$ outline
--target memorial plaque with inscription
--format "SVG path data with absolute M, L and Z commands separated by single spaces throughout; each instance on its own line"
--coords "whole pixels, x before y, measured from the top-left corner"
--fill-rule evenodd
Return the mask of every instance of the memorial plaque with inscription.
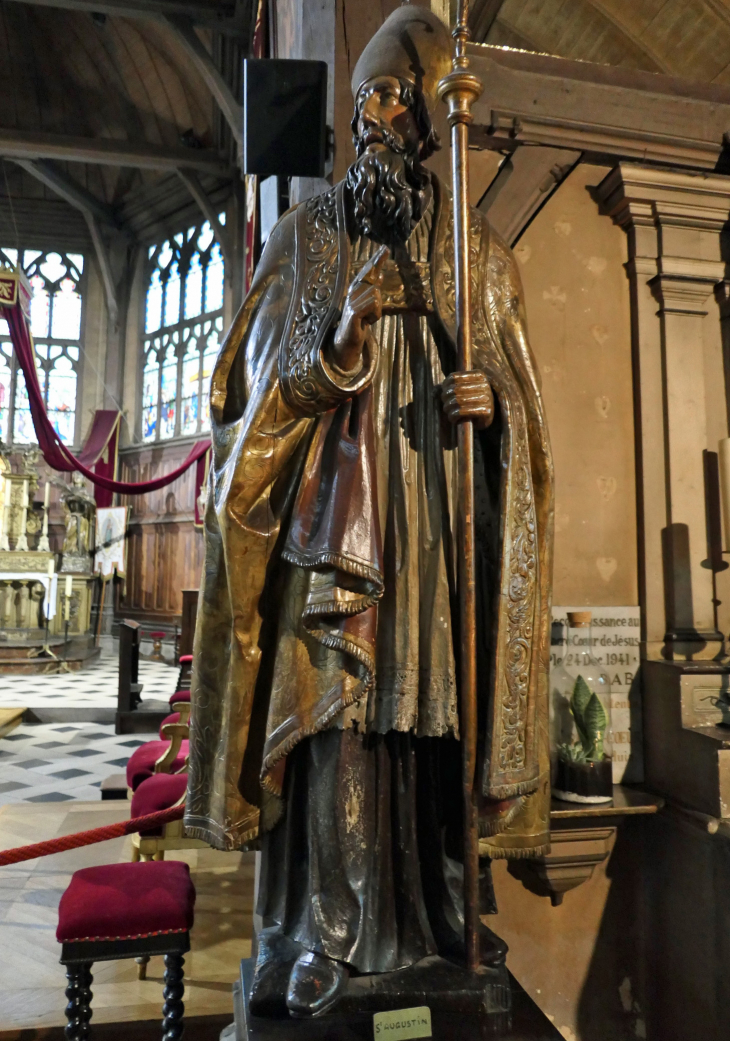
M 553 631 L 550 660 L 552 669 L 562 664 L 566 648 L 562 641 L 567 630 L 567 612 L 591 610 L 592 654 L 607 673 L 611 687 L 611 722 L 613 730 L 613 783 L 637 783 L 643 780 L 641 692 L 637 677 L 639 667 L 640 611 L 639 606 L 583 606 L 556 606 L 552 607 Z

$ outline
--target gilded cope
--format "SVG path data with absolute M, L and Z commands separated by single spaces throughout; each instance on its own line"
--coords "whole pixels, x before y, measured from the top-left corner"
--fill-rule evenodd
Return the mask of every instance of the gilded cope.
M 186 829 L 223 850 L 261 843 L 260 911 L 267 927 L 251 999 L 253 1009 L 268 968 L 285 966 L 286 1003 L 293 1014 L 312 1015 L 331 1007 L 351 973 L 388 972 L 459 946 L 461 904 L 458 667 L 460 648 L 455 580 L 456 425 L 474 422 L 478 629 L 480 837 L 485 867 L 484 910 L 490 910 L 489 858 L 539 856 L 547 850 L 549 794 L 547 711 L 552 504 L 552 467 L 537 373 L 526 333 L 520 281 L 512 253 L 477 209 L 470 213 L 474 372 L 455 372 L 453 207 L 449 190 L 421 164 L 439 144 L 430 119 L 437 81 L 450 67 L 450 37 L 441 22 L 425 8 L 407 6 L 392 14 L 364 51 L 353 76 L 355 160 L 344 182 L 286 212 L 269 237 L 250 292 L 225 341 L 212 376 L 210 405 L 214 451 L 205 523 L 206 555 L 196 634 Z

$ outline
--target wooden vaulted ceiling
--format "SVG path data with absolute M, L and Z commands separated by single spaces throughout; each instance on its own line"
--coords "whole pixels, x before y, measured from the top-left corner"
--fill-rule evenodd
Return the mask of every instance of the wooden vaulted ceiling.
M 140 139 L 160 145 L 177 146 L 181 132 L 189 128 L 211 145 L 211 96 L 194 69 L 185 68 L 185 62 L 169 33 L 153 22 L 136 22 L 123 18 L 94 18 L 86 13 L 4 3 L 0 5 L 0 89 L 3 99 L 3 125 L 18 129 L 39 130 L 122 139 Z
M 194 68 L 190 66 L 172 34 L 161 24 L 118 17 L 93 17 L 90 13 L 0 2 L 0 122 L 5 129 L 140 142 L 167 147 L 179 147 L 182 134 L 189 130 L 207 147 L 213 144 L 214 107 L 211 95 Z M 135 184 L 155 178 L 155 172 L 105 165 L 68 163 L 65 170 L 105 202 L 117 204 Z
M 473 0 L 471 18 L 476 41 L 546 53 L 568 58 L 677 76 L 703 83 L 730 84 L 730 0 Z
M 228 92 L 233 110 L 240 55 L 248 47 L 253 0 L 97 0 L 0 0 L 0 158 L 4 158 L 0 180 L 0 223 L 17 222 L 27 229 L 33 224 L 33 205 L 41 212 L 75 220 L 80 236 L 88 233 L 78 211 L 69 213 L 68 201 L 61 203 L 53 184 L 37 176 L 39 167 L 91 200 L 106 210 L 100 215 L 135 232 L 135 209 L 176 212 L 181 198 L 190 203 L 190 195 L 176 177 L 177 168 L 196 167 L 206 192 L 214 197 L 229 180 L 236 147 L 231 132 L 231 110 L 225 119 L 215 90 Z M 120 154 L 116 157 L 86 155 L 82 149 L 95 144 Z M 202 60 L 192 59 L 186 33 L 203 54 Z M 74 157 L 73 142 L 83 147 Z
M 249 44 L 254 0 L 0 0 L 0 156 L 9 156 L 0 176 L 0 221 L 8 216 L 7 194 L 14 198 L 18 219 L 33 224 L 32 206 L 39 200 L 60 206 L 57 192 L 17 163 L 17 154 L 3 151 L 1 133 L 57 136 L 80 141 L 173 151 L 187 145 L 186 154 L 220 160 L 220 169 L 198 170 L 208 195 L 222 190 L 236 152 L 230 128 L 236 122 L 241 50 Z M 671 75 L 703 83 L 730 84 L 730 0 L 471 0 L 471 20 L 475 40 L 603 64 Z M 166 169 L 147 162 L 69 161 L 65 156 L 47 153 L 42 161 L 51 164 L 60 175 L 112 210 L 135 231 L 135 208 L 152 199 L 152 208 L 161 211 L 180 193 L 189 200 L 171 165 Z M 183 19 L 214 65 L 213 85 L 187 50 L 175 19 Z M 225 119 L 214 77 L 219 74 L 232 103 Z

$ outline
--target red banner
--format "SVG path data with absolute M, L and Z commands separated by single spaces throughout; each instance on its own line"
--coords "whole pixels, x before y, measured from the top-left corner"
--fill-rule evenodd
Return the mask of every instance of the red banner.
M 117 471 L 119 431 L 121 413 L 108 410 L 97 410 L 94 415 L 90 432 L 85 446 L 80 455 L 81 460 L 90 448 L 92 440 L 102 444 L 93 464 L 94 474 L 107 480 L 116 481 Z M 113 491 L 98 485 L 94 488 L 94 498 L 98 508 L 107 508 L 113 505 Z

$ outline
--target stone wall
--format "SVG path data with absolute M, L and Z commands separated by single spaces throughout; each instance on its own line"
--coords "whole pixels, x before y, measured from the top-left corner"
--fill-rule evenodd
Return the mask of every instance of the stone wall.
M 632 605 L 638 603 L 636 545 L 636 510 L 631 339 L 629 288 L 625 272 L 626 242 L 623 232 L 600 214 L 590 192 L 606 175 L 607 168 L 580 164 L 536 216 L 515 247 L 524 286 L 530 339 L 540 372 L 556 473 L 556 532 L 553 600 L 557 604 Z

